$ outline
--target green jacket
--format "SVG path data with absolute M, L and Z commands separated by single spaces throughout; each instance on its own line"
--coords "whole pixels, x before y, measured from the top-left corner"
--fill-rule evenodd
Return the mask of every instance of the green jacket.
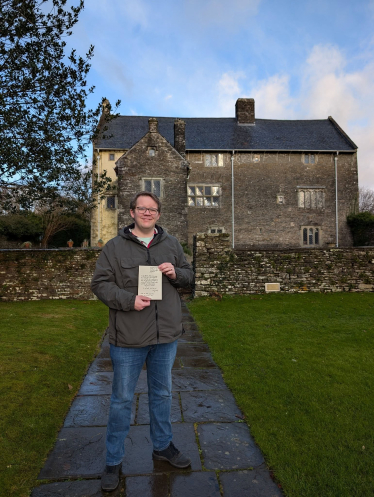
M 92 291 L 101 301 L 109 307 L 109 342 L 117 346 L 130 347 L 142 347 L 159 343 L 168 343 L 177 339 L 182 332 L 181 300 L 176 288 L 190 286 L 193 281 L 193 272 L 184 255 L 183 249 L 176 238 L 163 231 L 161 227 L 156 226 L 158 232 L 147 249 L 130 231 L 133 225 L 120 230 L 118 236 L 110 240 L 104 247 L 98 259 L 91 284 Z M 133 310 L 138 287 L 138 265 L 159 265 L 165 262 L 170 262 L 174 265 L 177 278 L 173 281 L 162 274 L 162 300 L 157 301 L 153 300 L 149 306 L 140 311 Z

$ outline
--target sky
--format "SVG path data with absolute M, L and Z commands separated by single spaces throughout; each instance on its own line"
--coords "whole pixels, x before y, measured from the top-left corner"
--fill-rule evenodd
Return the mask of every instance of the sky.
M 95 47 L 95 53 L 87 82 L 97 88 L 87 103 L 94 108 L 104 96 L 113 104 L 121 99 L 120 114 L 180 117 L 235 117 L 235 99 L 242 97 L 255 98 L 256 118 L 269 119 L 325 119 L 331 115 L 358 146 L 359 186 L 374 189 L 374 0 L 86 0 L 84 10 L 69 42 L 82 56 L 92 43 Z

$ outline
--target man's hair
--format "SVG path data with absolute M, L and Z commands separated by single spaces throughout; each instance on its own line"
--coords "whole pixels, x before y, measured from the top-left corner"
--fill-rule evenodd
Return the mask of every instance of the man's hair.
M 134 196 L 130 202 L 130 209 L 134 211 L 136 207 L 137 201 L 137 199 L 141 196 L 147 196 L 151 198 L 156 202 L 159 214 L 160 212 L 161 214 L 161 203 L 158 197 L 154 194 L 150 192 L 145 191 L 141 191 Z

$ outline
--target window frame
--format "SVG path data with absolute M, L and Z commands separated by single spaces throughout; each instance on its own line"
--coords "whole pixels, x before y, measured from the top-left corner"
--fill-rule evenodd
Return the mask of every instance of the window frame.
M 314 210 L 323 211 L 325 208 L 325 187 L 310 187 L 306 186 L 304 187 L 297 187 L 297 205 L 299 209 L 306 210 Z
M 316 154 L 308 153 L 304 153 L 303 156 L 303 163 L 306 165 L 315 165 L 317 162 L 317 156 Z
M 321 226 L 302 226 L 300 231 L 301 235 L 301 246 L 308 248 L 309 247 L 322 247 L 322 231 Z M 309 242 L 312 241 L 312 243 Z
M 107 195 L 106 198 L 106 208 L 109 210 L 115 210 L 117 207 L 117 199 L 115 195 Z M 109 199 L 113 199 L 114 206 L 109 206 Z
M 223 155 L 222 153 L 204 153 L 204 167 L 222 167 L 224 166 L 224 162 Z M 211 158 L 214 157 L 215 157 L 215 164 L 207 164 L 207 159 L 210 158 L 210 163 L 211 161 L 212 163 Z
M 159 178 L 155 178 L 145 177 L 147 178 L 142 178 L 141 183 L 141 187 L 142 191 L 146 191 L 148 192 L 150 191 L 146 189 L 145 182 L 147 181 L 151 181 L 151 192 L 149 193 L 154 193 L 158 198 L 162 198 L 163 196 L 163 179 L 158 177 Z M 156 182 L 156 181 L 160 183 L 160 195 L 157 195 L 154 190 L 154 182 Z
M 220 184 L 208 184 L 197 182 L 195 183 L 187 185 L 187 203 L 188 207 L 206 208 L 210 209 L 211 208 L 216 209 L 221 207 L 221 203 L 222 191 Z M 190 193 L 190 188 L 201 188 L 203 193 L 201 194 L 197 194 L 195 189 L 195 193 L 193 194 Z M 207 188 L 218 188 L 218 193 L 216 194 L 208 193 Z M 218 199 L 218 205 L 213 205 L 213 200 L 214 198 Z M 196 199 L 202 199 L 201 205 L 197 205 Z M 190 199 L 195 198 L 194 205 L 190 204 Z M 210 205 L 205 202 L 207 198 L 211 198 Z

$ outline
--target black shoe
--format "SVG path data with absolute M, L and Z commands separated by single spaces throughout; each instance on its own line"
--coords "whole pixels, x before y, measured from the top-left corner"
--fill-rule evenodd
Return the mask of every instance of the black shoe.
M 102 475 L 101 480 L 101 486 L 102 490 L 107 491 L 111 491 L 115 490 L 118 486 L 119 484 L 119 480 L 120 472 L 122 464 L 120 464 L 113 466 L 109 466 L 107 465 Z
M 179 468 L 185 468 L 191 465 L 191 460 L 183 454 L 176 448 L 171 441 L 168 447 L 162 451 L 158 451 L 154 450 L 152 456 L 154 460 L 164 460 L 169 462 L 173 466 Z

